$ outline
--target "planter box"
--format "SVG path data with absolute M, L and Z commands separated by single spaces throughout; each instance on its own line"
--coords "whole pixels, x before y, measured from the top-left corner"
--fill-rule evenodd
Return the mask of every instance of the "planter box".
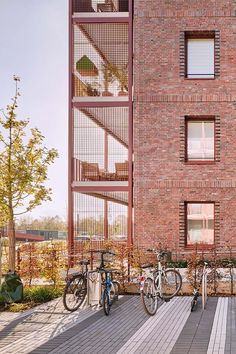
M 221 279 L 217 280 L 216 295 L 236 295 L 236 269 L 232 269 L 233 282 L 231 283 L 230 277 L 230 273 L 228 268 L 219 268 L 216 270 L 220 273 Z M 182 281 L 183 281 L 181 290 L 179 294 L 182 295 L 192 295 L 193 290 L 187 279 L 186 274 L 186 268 L 181 268 L 179 269 L 178 269 L 182 277 Z M 125 285 L 125 291 L 123 291 L 127 294 L 139 294 L 139 286 L 138 281 L 134 281 Z M 214 290 L 213 284 L 208 284 L 207 289 L 208 295 L 215 295 Z M 147 271 L 147 275 L 149 274 Z

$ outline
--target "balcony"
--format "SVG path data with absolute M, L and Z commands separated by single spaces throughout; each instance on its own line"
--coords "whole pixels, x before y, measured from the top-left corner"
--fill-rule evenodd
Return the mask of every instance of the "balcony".
M 83 107 L 73 110 L 74 126 L 74 150 L 73 154 L 74 164 L 74 187 L 85 186 L 128 186 L 128 131 L 129 127 L 128 120 L 128 107 Z
M 72 5 L 72 10 L 74 14 L 77 13 L 100 13 L 127 12 L 129 11 L 129 7 L 128 0 L 73 0 Z
M 129 90 L 128 85 L 128 24 L 122 23 L 88 23 L 74 25 L 74 53 L 73 76 L 73 90 L 74 102 L 87 101 L 128 101 L 128 94 Z

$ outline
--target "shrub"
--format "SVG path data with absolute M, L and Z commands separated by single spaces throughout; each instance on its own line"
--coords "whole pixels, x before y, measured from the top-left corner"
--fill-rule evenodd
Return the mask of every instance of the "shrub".
M 19 255 L 18 266 L 18 270 L 20 275 L 23 280 L 24 278 L 26 285 L 31 286 L 33 278 L 34 279 L 39 278 L 40 274 L 40 263 L 39 258 L 37 252 L 37 248 L 35 244 L 36 243 L 24 243 L 18 250 Z
M 59 288 L 50 287 L 50 286 L 39 287 L 34 286 L 36 287 L 26 287 L 24 290 L 24 302 L 32 302 L 36 304 L 45 302 L 50 301 L 62 295 L 63 290 Z
M 188 264 L 187 260 L 181 260 L 179 261 L 173 261 L 167 262 L 166 267 L 169 268 L 187 268 L 187 264 Z

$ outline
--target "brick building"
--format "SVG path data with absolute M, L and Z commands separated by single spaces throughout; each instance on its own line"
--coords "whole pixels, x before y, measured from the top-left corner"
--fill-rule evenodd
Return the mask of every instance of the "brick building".
M 161 243 L 172 249 L 191 250 L 196 242 L 205 248 L 213 245 L 222 250 L 228 240 L 235 248 L 236 239 L 236 120 L 236 1 L 226 0 L 202 1 L 135 0 L 133 32 L 134 38 L 134 212 L 134 233 L 136 241 L 139 245 L 154 245 Z
M 144 247 L 162 245 L 174 250 L 191 251 L 196 243 L 205 249 L 216 245 L 221 251 L 228 241 L 236 250 L 236 178 L 235 174 L 236 158 L 236 2 L 232 0 L 186 1 L 158 0 L 70 0 L 70 48 L 69 147 L 69 237 L 71 250 L 81 238 L 127 240 L 129 244 L 134 243 Z

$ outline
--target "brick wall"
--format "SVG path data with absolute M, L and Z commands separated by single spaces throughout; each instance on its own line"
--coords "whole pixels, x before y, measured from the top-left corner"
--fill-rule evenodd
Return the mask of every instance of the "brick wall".
M 215 238 L 217 247 L 222 249 L 228 239 L 236 247 L 236 1 L 217 0 L 213 1 L 180 1 L 164 0 L 160 1 L 146 0 L 134 0 L 134 207 L 135 211 L 134 224 L 134 242 L 144 246 L 157 245 L 161 243 L 173 249 L 178 248 L 186 250 L 181 239 L 181 222 L 180 203 L 187 201 L 213 201 L 217 203 L 216 228 Z M 218 77 L 213 80 L 190 80 L 181 76 L 181 32 L 186 31 L 216 31 L 220 35 L 218 53 L 219 57 Z M 183 128 L 184 116 L 217 116 L 217 160 L 214 164 L 196 165 L 186 163 L 183 158 Z

